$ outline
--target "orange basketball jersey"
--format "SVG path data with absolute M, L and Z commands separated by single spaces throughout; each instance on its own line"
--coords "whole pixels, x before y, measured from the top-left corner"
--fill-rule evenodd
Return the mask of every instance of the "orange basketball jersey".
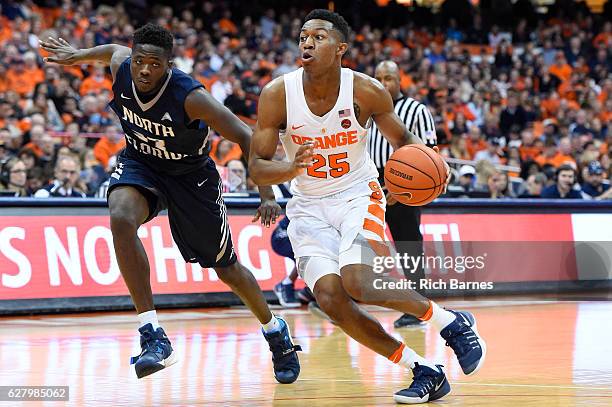
M 336 103 L 333 108 L 322 117 L 317 116 L 310 111 L 305 99 L 302 80 L 304 69 L 300 69 L 284 75 L 287 119 L 286 130 L 280 137 L 288 158 L 292 161 L 300 145 L 308 141 L 314 143 L 313 166 L 292 181 L 291 191 L 294 195 L 309 197 L 323 197 L 343 191 L 358 183 L 377 178 L 378 172 L 367 151 L 367 130 L 360 125 L 355 116 L 353 105 L 353 71 L 347 68 L 342 68 L 340 90 Z

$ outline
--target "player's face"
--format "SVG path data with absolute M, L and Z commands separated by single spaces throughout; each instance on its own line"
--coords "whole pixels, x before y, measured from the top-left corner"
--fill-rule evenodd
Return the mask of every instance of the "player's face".
M 400 92 L 400 80 L 398 72 L 394 70 L 389 69 L 385 67 L 379 67 L 375 72 L 375 77 L 385 88 L 390 94 L 392 98 L 396 98 Z
M 134 84 L 137 90 L 142 93 L 149 93 L 158 89 L 161 85 L 169 69 L 170 63 L 167 54 L 162 48 L 148 44 L 138 44 L 133 49 L 131 67 L 131 73 Z
M 342 56 L 347 48 L 347 44 L 340 41 L 340 37 L 338 33 L 333 30 L 333 25 L 330 21 L 314 19 L 308 21 L 304 24 L 300 33 L 299 44 L 302 64 L 306 70 L 311 66 L 324 66 L 333 65 L 337 58 Z

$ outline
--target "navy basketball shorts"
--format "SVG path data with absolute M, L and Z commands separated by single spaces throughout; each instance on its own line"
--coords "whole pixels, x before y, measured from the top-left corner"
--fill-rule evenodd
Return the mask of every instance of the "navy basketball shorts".
M 273 232 L 271 239 L 271 246 L 274 252 L 281 256 L 289 258 L 295 260 L 293 251 L 291 243 L 287 233 L 287 229 L 289 225 L 289 219 L 285 216 L 277 225 Z
M 157 216 L 160 211 L 167 209 L 172 236 L 186 262 L 198 263 L 203 267 L 225 267 L 234 264 L 237 260 L 233 247 L 226 207 L 222 197 L 222 188 L 220 178 L 213 161 L 209 159 L 203 167 L 188 173 L 179 175 L 170 175 L 157 172 L 142 162 L 132 159 L 121 154 L 118 158 L 115 172 L 111 176 L 107 195 L 107 199 L 117 186 L 131 186 L 140 190 L 149 202 L 149 215 L 145 223 Z

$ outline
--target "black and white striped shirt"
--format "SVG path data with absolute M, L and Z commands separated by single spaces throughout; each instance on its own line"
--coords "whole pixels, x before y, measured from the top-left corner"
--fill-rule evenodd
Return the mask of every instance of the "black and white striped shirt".
M 432 147 L 437 144 L 437 140 L 434 120 L 428 108 L 422 103 L 410 97 L 402 97 L 394 102 L 394 111 L 405 124 L 409 131 L 420 137 L 427 146 Z M 378 129 L 374 121 L 369 129 L 368 146 L 368 151 L 377 168 L 380 172 L 384 167 L 393 150 L 391 146 Z
M 107 198 L 107 194 L 110 182 L 110 178 L 109 178 L 100 185 L 96 193 L 95 194 L 95 198 L 102 198 L 106 199 Z

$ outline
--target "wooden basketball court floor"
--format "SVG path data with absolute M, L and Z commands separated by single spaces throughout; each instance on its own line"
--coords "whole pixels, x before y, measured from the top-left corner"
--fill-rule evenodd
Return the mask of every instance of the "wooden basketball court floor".
M 5 318 L 0 318 L 0 385 L 70 385 L 70 402 L 0 402 L 0 405 L 151 406 L 392 406 L 392 393 L 410 384 L 410 374 L 349 339 L 339 329 L 301 309 L 289 311 L 278 310 L 291 324 L 294 338 L 305 350 L 300 355 L 302 370 L 300 379 L 292 385 L 278 385 L 272 377 L 270 355 L 256 322 L 244 308 L 208 310 L 160 311 L 161 321 L 180 356 L 179 363 L 139 381 L 128 363 L 129 357 L 139 352 L 135 316 L 130 313 L 107 313 Z M 463 376 L 453 354 L 436 332 L 428 326 L 395 330 L 392 325 L 398 313 L 369 308 L 386 329 L 429 358 L 445 365 L 452 388 L 451 394 L 432 404 L 446 406 L 612 406 L 612 302 L 488 301 L 444 302 L 453 309 L 472 309 L 478 320 L 479 330 L 488 342 L 487 363 L 475 377 Z

